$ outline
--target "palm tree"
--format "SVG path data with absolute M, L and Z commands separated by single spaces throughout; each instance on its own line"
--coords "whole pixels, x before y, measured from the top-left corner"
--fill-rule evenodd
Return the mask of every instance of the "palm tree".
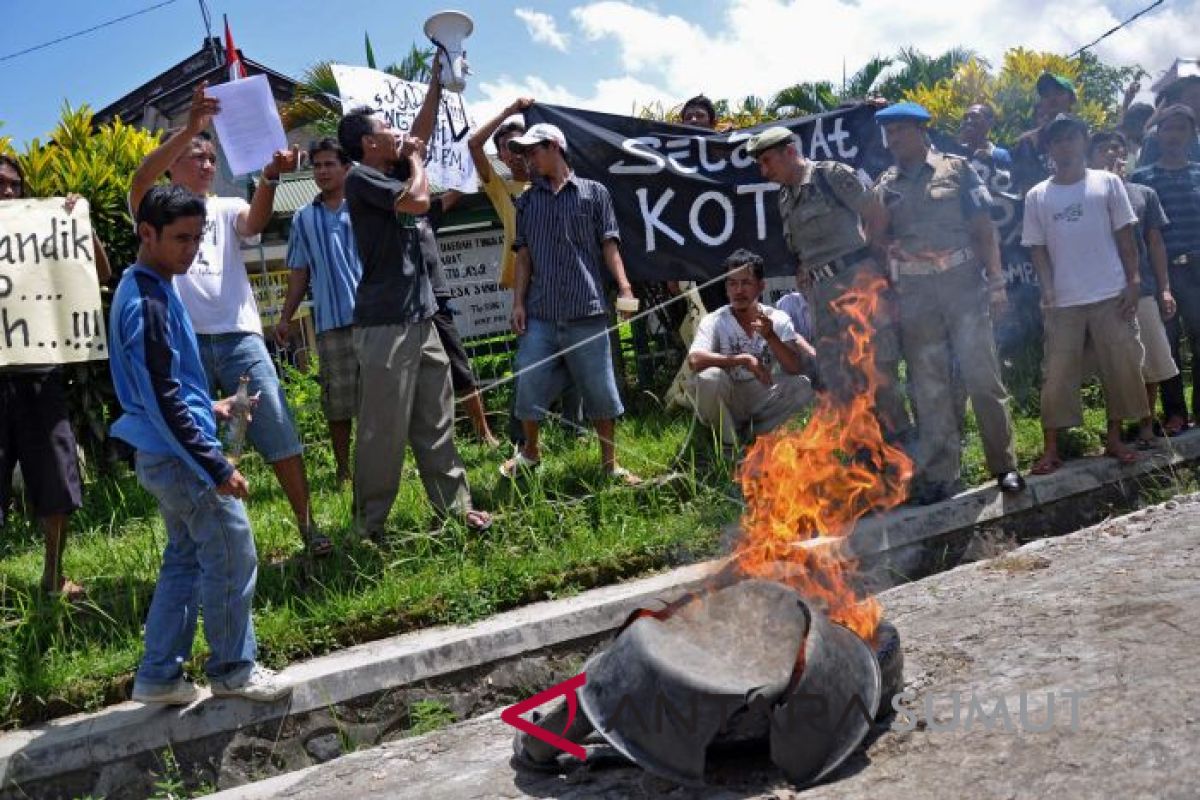
M 789 114 L 797 115 L 820 113 L 834 109 L 838 104 L 838 98 L 832 83 L 826 81 L 797 83 L 783 89 L 773 96 L 768 106 L 771 113 L 778 114 L 786 108 Z
M 280 113 L 285 130 L 293 130 L 300 127 L 311 126 L 322 136 L 334 135 L 341 110 L 337 84 L 333 74 L 330 61 L 318 61 L 306 69 L 302 78 L 296 85 L 293 99 L 281 106 Z
M 952 78 L 959 68 L 974 58 L 986 64 L 973 50 L 963 47 L 955 47 L 935 57 L 926 54 L 912 47 L 905 47 L 898 52 L 894 60 L 901 66 L 900 70 L 884 79 L 878 88 L 878 93 L 894 102 L 919 86 L 931 86 L 942 80 Z
M 844 84 L 839 99 L 843 102 L 854 99 L 862 99 L 872 95 L 883 73 L 895 63 L 895 59 L 878 56 L 873 56 L 868 62 L 852 75 L 848 82 Z
M 800 115 L 820 113 L 836 109 L 841 103 L 868 97 L 884 72 L 894 63 L 893 59 L 876 56 L 871 59 L 846 82 L 839 93 L 830 81 L 806 82 L 794 84 L 781 90 L 773 96 L 767 107 L 772 114 Z

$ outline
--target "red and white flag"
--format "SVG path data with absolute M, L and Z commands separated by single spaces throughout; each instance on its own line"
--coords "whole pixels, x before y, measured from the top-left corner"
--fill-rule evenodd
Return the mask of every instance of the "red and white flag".
M 247 72 L 239 54 L 235 46 L 228 21 L 227 16 L 224 16 L 225 57 L 229 75 L 231 81 L 247 77 Z

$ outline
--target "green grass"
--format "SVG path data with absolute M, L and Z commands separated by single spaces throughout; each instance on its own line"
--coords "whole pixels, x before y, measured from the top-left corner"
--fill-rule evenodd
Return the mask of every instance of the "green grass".
M 488 534 L 478 537 L 454 522 L 437 534 L 429 533 L 431 513 L 409 456 L 386 540 L 381 547 L 350 540 L 350 491 L 336 487 L 314 379 L 294 375 L 288 387 L 303 437 L 317 521 L 339 546 L 332 557 L 308 568 L 290 510 L 268 467 L 252 453 L 242 461 L 253 492 L 248 508 L 261 559 L 254 618 L 263 662 L 275 667 L 347 646 L 434 624 L 465 623 L 522 604 L 556 598 L 715 554 L 721 527 L 740 513 L 736 490 L 727 475 L 689 466 L 689 417 L 680 410 L 666 411 L 651 394 L 626 393 L 629 415 L 617 428 L 621 462 L 648 478 L 680 470 L 682 478 L 637 491 L 606 486 L 601 474 L 596 441 L 552 425 L 546 431 L 544 469 L 528 480 L 512 485 L 498 476 L 497 465 L 509 450 L 495 452 L 478 445 L 460 419 L 458 439 L 477 505 L 503 515 Z M 73 517 L 66 558 L 66 573 L 88 586 L 89 599 L 77 609 L 39 596 L 42 547 L 37 527 L 15 515 L 0 536 L 0 727 L 10 727 L 124 700 L 141 650 L 141 626 L 151 597 L 165 537 L 155 504 L 123 465 L 111 475 L 88 479 L 85 507 Z M 1025 469 L 1041 450 L 1037 419 L 1017 419 L 1018 454 Z M 977 483 L 987 480 L 973 420 L 969 420 L 964 476 Z M 1077 436 L 1076 451 L 1097 451 L 1104 413 L 1089 406 L 1086 430 Z M 503 425 L 508 387 L 498 388 L 487 399 L 499 434 Z M 507 368 L 504 356 L 480 358 L 485 381 Z M 189 673 L 200 676 L 204 644 L 201 630 Z

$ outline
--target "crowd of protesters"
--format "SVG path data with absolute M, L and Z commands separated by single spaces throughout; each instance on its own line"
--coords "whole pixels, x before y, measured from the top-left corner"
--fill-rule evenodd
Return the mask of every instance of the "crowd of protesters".
M 1024 491 L 991 323 L 1008 302 L 988 190 L 977 168 L 1006 169 L 1025 200 L 1022 236 L 1041 284 L 1044 349 L 1041 409 L 1045 447 L 1032 472 L 1050 474 L 1062 465 L 1059 433 L 1082 422 L 1081 385 L 1098 373 L 1107 406 L 1106 454 L 1126 465 L 1159 436 L 1177 434 L 1189 425 L 1180 368 L 1182 335 L 1200 347 L 1200 142 L 1200 78 L 1184 77 L 1161 91 L 1156 108 L 1127 102 L 1119 130 L 1092 131 L 1073 113 L 1077 89 L 1065 76 L 1039 77 L 1036 124 L 1007 149 L 990 140 L 996 112 L 984 102 L 967 108 L 955 153 L 933 147 L 927 110 L 913 103 L 877 104 L 875 115 L 894 163 L 872 183 L 840 162 L 807 160 L 787 127 L 768 127 L 744 144 L 765 178 L 779 186 L 780 237 L 794 258 L 797 289 L 774 308 L 764 303 L 764 258 L 743 248 L 727 256 L 721 281 L 696 298 L 706 312 L 689 344 L 689 400 L 722 456 L 735 461 L 744 445 L 796 418 L 820 391 L 846 402 L 857 387 L 842 334 L 848 324 L 835 301 L 864 278 L 886 287 L 874 313 L 875 410 L 882 434 L 914 457 L 913 503 L 937 503 L 960 489 L 963 401 L 971 400 L 989 471 L 1006 494 Z M 244 503 L 250 488 L 217 437 L 218 421 L 234 415 L 233 396 L 246 378 L 254 401 L 247 438 L 275 472 L 310 556 L 326 556 L 334 544 L 314 523 L 300 440 L 267 344 L 240 251 L 267 227 L 280 177 L 301 162 L 296 149 L 274 153 L 249 201 L 210 195 L 219 155 L 207 130 L 220 105 L 198 85 L 186 123 L 148 156 L 133 177 L 130 199 L 141 247 L 115 292 L 110 324 L 112 376 L 122 411 L 111 434 L 134 448 L 138 481 L 157 499 L 168 540 L 148 619 L 133 698 L 145 702 L 188 703 L 197 693 L 183 673 L 202 606 L 211 655 L 203 668 L 215 693 L 270 701 L 289 689 L 257 663 L 251 612 L 258 560 Z M 435 64 L 431 86 L 407 136 L 367 109 L 348 109 L 334 137 L 316 142 L 308 153 L 320 194 L 294 215 L 287 254 L 290 279 L 276 341 L 287 342 L 299 304 L 312 294 L 323 404 L 339 480 L 352 482 L 355 531 L 368 540 L 383 538 L 409 446 L 438 524 L 453 517 L 481 535 L 494 521 L 475 505 L 453 437 L 456 395 L 482 441 L 498 445 L 451 313 L 436 242 L 437 227 L 458 195 L 432 196 L 424 165 L 441 92 Z M 563 413 L 595 426 L 604 475 L 625 486 L 642 480 L 618 461 L 616 421 L 624 412 L 610 351 L 609 327 L 637 310 L 611 198 L 604 184 L 577 176 L 563 131 L 547 123 L 527 126 L 519 115 L 535 102 L 521 97 L 473 133 L 468 148 L 504 231 L 500 286 L 513 291 L 512 328 L 518 339 L 510 433 L 515 449 L 499 470 L 513 481 L 541 466 L 540 427 L 564 392 Z M 0 369 L 0 516 L 7 510 L 11 469 L 19 462 L 46 535 L 46 591 L 79 592 L 60 570 L 66 519 L 81 503 L 82 490 L 59 377 L 53 369 Z M 701 95 L 684 103 L 681 123 L 710 130 L 717 124 L 713 103 Z M 17 161 L 0 157 L 0 199 L 20 198 L 25 187 Z M 484 150 L 490 140 L 508 173 L 503 176 Z M 1127 420 L 1138 424 L 1132 445 L 1122 434 Z

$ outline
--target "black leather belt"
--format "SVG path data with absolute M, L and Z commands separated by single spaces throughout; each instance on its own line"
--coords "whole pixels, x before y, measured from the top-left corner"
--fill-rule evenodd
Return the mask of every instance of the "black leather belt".
M 856 265 L 862 261 L 873 257 L 871 249 L 865 246 L 852 252 L 832 260 L 823 265 L 809 269 L 809 273 L 814 281 L 831 278 L 852 266 Z

